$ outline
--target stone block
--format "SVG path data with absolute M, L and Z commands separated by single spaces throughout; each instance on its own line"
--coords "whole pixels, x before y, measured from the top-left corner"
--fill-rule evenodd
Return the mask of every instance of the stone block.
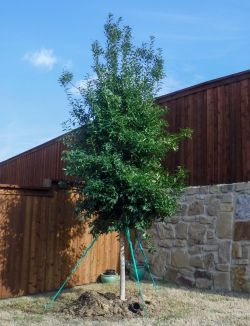
M 166 237 L 167 239 L 171 239 L 175 238 L 175 226 L 171 224 L 167 224 L 166 229 Z
M 203 244 L 205 242 L 206 226 L 201 224 L 190 224 L 189 227 L 188 232 L 189 238 L 193 240 L 194 243 L 199 244 Z
M 162 278 L 168 281 L 175 282 L 178 274 L 178 270 L 176 268 L 170 267 L 169 266 L 166 268 L 166 272 L 164 277 Z
M 237 265 L 248 265 L 249 263 L 249 259 L 237 259 L 236 261 Z
M 242 249 L 241 244 L 237 242 L 233 242 L 232 247 L 232 257 L 235 258 L 241 258 L 242 256 Z
M 218 243 L 218 239 L 217 238 L 213 238 L 211 239 L 207 239 L 206 244 L 211 245 L 216 245 Z
M 234 205 L 231 203 L 220 203 L 219 211 L 220 210 L 222 212 L 233 212 L 234 208 Z
M 199 223 L 204 224 L 213 224 L 215 220 L 215 217 L 213 216 L 199 216 L 198 219 Z
M 173 239 L 175 237 L 175 233 L 174 226 L 171 224 L 167 224 L 164 222 L 159 222 L 158 224 L 157 222 L 157 227 L 158 235 L 160 240 L 165 239 Z
M 241 194 L 236 197 L 235 211 L 235 220 L 245 220 L 250 219 L 250 195 L 248 194 Z
M 171 260 L 171 254 L 170 250 L 159 249 L 157 252 L 154 256 L 151 265 L 151 269 L 153 274 L 159 277 L 163 277 L 165 275 L 166 271 L 166 266 L 170 264 Z
M 199 201 L 195 201 L 191 203 L 188 208 L 188 214 L 189 216 L 200 215 L 204 213 L 204 205 Z
M 199 191 L 199 187 L 189 187 L 185 190 L 185 194 L 188 195 L 193 195 L 198 193 Z
M 211 216 L 216 216 L 218 211 L 220 207 L 220 200 L 216 198 L 212 198 L 212 196 L 207 205 L 207 214 Z
M 176 226 L 176 238 L 179 239 L 187 239 L 188 233 L 188 224 L 183 222 L 179 222 Z
M 202 270 L 196 270 L 194 273 L 194 277 L 197 278 L 207 279 L 210 280 L 212 279 L 212 275 L 211 272 L 206 271 Z
M 238 258 L 249 259 L 250 257 L 250 244 L 248 241 L 247 243 L 241 242 L 242 246 L 242 257 L 240 257 Z
M 214 280 L 214 289 L 217 290 L 224 290 L 229 291 L 231 290 L 230 273 L 228 272 L 214 272 L 213 278 Z
M 214 194 L 210 194 L 208 195 L 207 195 L 204 201 L 204 204 L 207 205 L 208 205 L 211 200 L 215 198 L 216 198 L 218 197 Z
M 207 230 L 207 239 L 215 239 L 215 234 L 214 230 Z
M 182 216 L 186 215 L 188 206 L 186 203 L 181 203 L 183 204 L 180 204 L 176 213 L 177 216 Z
M 180 268 L 188 266 L 189 260 L 189 256 L 187 251 L 177 248 L 179 249 L 173 249 L 171 252 L 171 265 L 175 267 L 179 267 Z
M 228 264 L 218 264 L 217 263 L 216 268 L 218 271 L 229 272 L 230 270 L 230 265 Z
M 187 241 L 186 240 L 176 239 L 174 242 L 175 247 L 186 247 L 187 245 Z
M 182 220 L 186 222 L 195 222 L 196 218 L 196 216 L 183 216 Z
M 209 193 L 214 194 L 221 192 L 220 191 L 220 189 L 218 185 L 211 185 L 209 188 Z
M 234 184 L 224 184 L 226 185 L 222 185 L 219 187 L 221 192 L 224 193 L 226 193 L 234 191 L 234 186 L 235 188 Z
M 189 271 L 195 273 L 193 272 L 197 269 L 196 268 L 191 266 L 187 266 L 186 269 L 189 270 Z
M 232 290 L 235 291 L 242 291 L 244 292 L 249 291 L 249 287 L 247 281 L 246 268 L 245 266 L 241 266 L 239 267 L 234 267 L 231 269 L 232 281 Z
M 198 268 L 204 268 L 204 263 L 203 256 L 201 255 L 197 255 L 195 256 L 191 256 L 189 260 L 190 267 L 191 266 Z
M 234 225 L 234 239 L 235 241 L 244 240 L 250 240 L 250 221 L 238 222 L 237 220 Z
M 169 221 L 171 222 L 169 223 L 176 224 L 181 221 L 181 216 L 172 216 Z
M 215 263 L 214 254 L 212 253 L 207 253 L 209 254 L 204 255 L 204 268 L 208 270 L 210 270 L 214 269 L 215 265 Z
M 166 223 L 162 222 L 160 222 L 156 224 L 156 227 L 158 234 L 159 239 L 165 239 L 165 233 L 166 227 L 165 229 Z
M 212 280 L 200 278 L 199 278 L 195 280 L 197 281 L 196 282 L 195 284 L 197 288 L 202 289 L 211 289 L 212 287 Z
M 233 197 L 232 193 L 226 193 L 228 194 L 223 194 L 221 200 L 222 203 L 233 203 Z
M 242 191 L 250 190 L 250 182 L 242 182 L 244 183 L 239 183 L 235 184 L 235 191 L 239 192 Z
M 229 212 L 220 212 L 217 217 L 216 224 L 216 234 L 218 238 L 226 239 L 230 239 L 232 238 L 233 230 L 233 214 Z
M 209 192 L 209 186 L 200 186 L 199 191 L 200 194 L 208 194 Z
M 219 244 L 218 257 L 219 263 L 224 264 L 230 263 L 231 253 L 231 241 L 229 240 L 221 240 Z
M 185 268 L 186 269 L 179 269 L 180 274 L 184 277 L 186 278 L 193 279 L 194 277 L 194 271 L 189 270 Z
M 195 199 L 197 199 L 202 203 L 203 203 L 206 197 L 206 195 L 204 194 L 199 194 L 201 193 L 195 195 Z
M 154 224 L 153 225 L 148 231 L 149 234 L 153 237 L 157 237 L 158 235 L 157 230 L 156 223 Z
M 185 277 L 181 275 L 180 275 L 176 278 L 176 282 L 178 285 L 182 285 L 188 287 L 193 287 L 195 283 L 195 280 L 192 278 Z
M 188 251 L 190 255 L 194 255 L 201 254 L 203 251 L 203 246 L 199 246 L 196 245 L 192 246 L 188 248 Z
M 203 251 L 217 251 L 218 249 L 218 244 L 207 244 L 203 246 Z
M 158 245 L 159 247 L 168 248 L 172 248 L 174 240 L 168 239 L 164 239 L 166 240 L 159 240 Z

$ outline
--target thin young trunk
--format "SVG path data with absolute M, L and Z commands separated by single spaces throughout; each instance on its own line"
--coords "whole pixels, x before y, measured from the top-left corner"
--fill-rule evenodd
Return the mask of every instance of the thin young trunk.
M 124 235 L 121 231 L 120 234 L 120 299 L 124 301 L 125 299 L 125 246 Z

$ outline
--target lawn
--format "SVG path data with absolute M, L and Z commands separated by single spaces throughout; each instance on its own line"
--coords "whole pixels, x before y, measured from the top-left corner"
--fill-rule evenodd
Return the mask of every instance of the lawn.
M 2 300 L 0 302 L 0 320 L 1 326 L 10 325 L 51 325 L 55 326 L 60 325 L 119 325 L 176 325 L 193 325 L 250 325 L 249 295 L 231 293 L 229 294 L 217 293 L 210 291 L 203 291 L 179 287 L 165 283 L 160 283 L 157 291 L 155 291 L 151 283 L 143 283 L 142 286 L 146 298 L 156 298 L 160 308 L 160 312 L 157 316 L 146 319 L 142 317 L 130 319 L 121 319 L 118 321 L 113 319 L 97 320 L 75 318 L 64 314 L 60 312 L 61 309 L 79 297 L 82 292 L 91 291 L 103 293 L 108 292 L 115 292 L 118 296 L 119 290 L 118 285 L 106 285 L 97 283 L 65 290 L 49 311 L 45 311 L 44 306 L 49 300 L 53 293 Z M 136 293 L 137 290 L 135 282 L 127 281 L 127 290 L 128 296 Z

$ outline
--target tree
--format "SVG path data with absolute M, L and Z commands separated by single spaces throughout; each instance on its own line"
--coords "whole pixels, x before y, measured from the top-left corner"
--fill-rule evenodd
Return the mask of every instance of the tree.
M 103 48 L 98 41 L 92 43 L 93 63 L 93 78 L 86 78 L 83 86 L 77 86 L 73 84 L 73 74 L 65 71 L 58 80 L 65 89 L 71 106 L 71 117 L 68 123 L 70 129 L 78 127 L 74 132 L 69 133 L 66 141 L 67 147 L 63 157 L 66 163 L 66 174 L 78 178 L 77 191 L 80 196 L 76 208 L 77 215 L 90 222 L 91 231 L 94 236 L 105 233 L 116 231 L 120 233 L 121 283 L 120 299 L 125 300 L 125 273 L 124 236 L 126 228 L 136 230 L 145 234 L 154 221 L 172 215 L 177 206 L 178 197 L 185 184 L 185 171 L 180 167 L 172 174 L 162 165 L 162 161 L 169 151 L 178 149 L 179 142 L 190 134 L 189 129 L 183 129 L 174 134 L 169 133 L 167 121 L 163 119 L 166 109 L 156 104 L 155 97 L 160 87 L 162 78 L 164 77 L 162 53 L 160 49 L 155 50 L 153 36 L 148 43 L 144 43 L 138 47 L 133 44 L 130 26 L 122 26 L 121 17 L 116 21 L 110 14 L 104 27 L 106 43 Z M 76 87 L 79 92 L 79 97 L 74 94 L 71 87 Z

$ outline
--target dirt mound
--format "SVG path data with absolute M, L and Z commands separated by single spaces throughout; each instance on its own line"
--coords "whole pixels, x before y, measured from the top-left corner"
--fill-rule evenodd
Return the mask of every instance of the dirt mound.
M 155 298 L 145 298 L 145 306 L 139 301 L 137 296 L 127 298 L 127 301 L 121 301 L 118 296 L 113 293 L 108 292 L 104 293 L 87 291 L 87 292 L 82 293 L 80 297 L 62 309 L 62 312 L 66 314 L 71 316 L 83 318 L 100 319 L 104 318 L 107 319 L 115 319 L 130 318 L 141 317 L 146 314 L 148 317 L 152 316 L 156 316 L 159 312 L 159 305 Z

